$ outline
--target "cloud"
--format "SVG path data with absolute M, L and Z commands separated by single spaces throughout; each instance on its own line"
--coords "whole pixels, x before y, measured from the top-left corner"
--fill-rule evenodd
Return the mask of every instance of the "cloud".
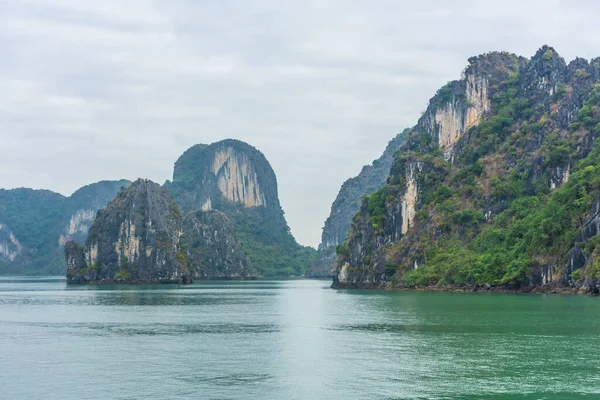
M 465 1 L 317 1 L 224 0 L 213 3 L 188 0 L 104 0 L 3 0 L 0 9 L 0 186 L 47 188 L 67 194 L 88 183 L 104 179 L 147 177 L 160 182 L 170 178 L 174 161 L 188 146 L 233 137 L 249 142 L 263 151 L 277 172 L 281 200 L 294 235 L 304 244 L 317 245 L 321 227 L 342 182 L 379 156 L 392 136 L 414 124 L 435 90 L 448 81 L 459 77 L 468 57 L 492 50 L 506 50 L 530 57 L 543 43 L 553 45 L 566 59 L 595 57 L 600 34 L 595 20 L 600 4 L 590 1 L 507 1 L 500 3 Z

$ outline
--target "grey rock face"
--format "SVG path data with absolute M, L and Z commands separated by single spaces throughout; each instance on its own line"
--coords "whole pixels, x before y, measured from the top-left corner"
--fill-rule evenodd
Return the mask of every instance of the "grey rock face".
M 173 178 L 173 182 L 166 185 L 178 202 L 184 212 L 199 210 L 221 209 L 230 204 L 248 208 L 256 207 L 276 211 L 281 209 L 277 192 L 277 183 L 274 171 L 262 153 L 253 147 L 241 141 L 229 139 L 209 145 L 196 145 L 186 151 L 175 163 Z
M 83 248 L 78 242 L 70 241 L 65 244 L 64 250 L 67 266 L 67 283 L 85 283 L 89 280 L 95 280 L 95 270 L 94 272 L 94 276 L 89 276 L 87 268 Z
M 360 209 L 362 196 L 370 194 L 385 185 L 393 160 L 393 155 L 403 145 L 409 130 L 405 130 L 390 141 L 382 156 L 370 165 L 364 167 L 359 175 L 344 182 L 331 208 L 330 214 L 324 226 L 316 260 L 311 267 L 307 275 L 311 277 L 332 277 L 335 267 L 336 247 L 345 240 L 353 218 Z
M 582 240 L 588 240 L 596 235 L 600 234 L 600 199 L 596 199 L 593 203 L 591 211 L 584 225 L 583 231 Z
M 382 235 L 374 228 L 367 214 L 367 205 L 365 202 L 354 220 L 352 229 L 346 243 L 342 244 L 337 261 L 337 268 L 333 276 L 333 288 L 355 288 L 381 285 L 388 281 L 385 272 L 385 263 L 378 262 L 377 258 L 381 255 L 377 250 L 381 248 L 389 241 L 388 235 Z
M 570 275 L 576 270 L 582 268 L 586 265 L 586 259 L 585 255 L 583 251 L 579 246 L 575 246 L 568 252 L 567 256 L 567 260 L 564 271 L 564 275 L 563 280 L 561 283 L 565 284 L 569 284 L 571 280 Z
M 491 101 L 496 93 L 494 89 L 499 81 L 506 80 L 509 75 L 525 63 L 525 59 L 505 52 L 494 52 L 469 59 L 469 64 L 460 80 L 450 82 L 438 91 L 430 101 L 426 111 L 418 121 L 414 130 L 427 135 L 433 145 L 441 150 L 446 160 L 453 160 L 455 156 L 455 148 L 462 137 L 473 127 L 479 124 L 491 111 Z M 411 147 L 420 147 L 415 142 Z
M 433 164 L 415 157 L 413 153 L 407 153 L 397 157 L 391 170 L 393 175 L 401 171 L 406 174 L 395 179 L 395 186 L 386 191 L 386 198 L 381 199 L 381 207 L 384 208 L 376 223 L 373 218 L 368 200 L 364 200 L 360 210 L 353 220 L 351 229 L 346 242 L 342 245 L 341 254 L 337 260 L 333 283 L 333 287 L 337 288 L 352 287 L 377 287 L 389 282 L 390 278 L 386 272 L 388 261 L 384 250 L 387 246 L 396 242 L 403 238 L 417 224 L 415 211 L 420 207 L 422 191 L 426 188 L 425 182 L 426 176 L 432 174 L 443 177 L 445 171 L 438 168 Z M 418 265 L 422 258 L 422 254 L 418 249 L 414 249 L 410 246 L 406 246 L 403 255 L 411 264 Z M 387 197 L 394 198 L 393 202 L 388 202 Z
M 188 266 L 192 272 L 194 279 L 248 279 L 256 276 L 248 258 L 237 239 L 237 235 L 227 216 L 221 212 L 214 210 L 210 211 L 196 211 L 187 214 L 183 225 L 183 234 L 181 242 L 181 247 L 186 256 Z

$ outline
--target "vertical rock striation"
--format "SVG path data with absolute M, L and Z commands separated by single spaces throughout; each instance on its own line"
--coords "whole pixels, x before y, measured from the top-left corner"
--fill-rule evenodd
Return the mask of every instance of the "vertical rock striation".
M 441 180 L 447 172 L 435 163 L 420 159 L 418 155 L 410 152 L 404 152 L 397 155 L 391 171 L 393 177 L 388 184 L 364 201 L 358 213 L 354 218 L 347 240 L 340 246 L 334 282 L 334 287 L 375 287 L 385 284 L 389 279 L 388 275 L 389 247 L 403 238 L 416 225 L 416 212 L 421 204 L 422 191 L 433 176 Z M 421 253 L 417 251 L 409 251 L 412 264 L 421 262 Z M 393 175 L 397 173 L 404 175 Z
M 14 262 L 16 258 L 22 254 L 23 248 L 19 241 L 15 236 L 8 226 L 0 223 L 0 255 L 9 261 Z
M 253 147 L 241 141 L 228 139 L 209 145 L 196 145 L 187 150 L 175 163 L 173 181 L 165 184 L 184 212 L 217 210 L 225 214 L 233 226 L 245 252 L 248 256 L 253 267 L 260 275 L 303 275 L 311 262 L 315 252 L 311 248 L 300 246 L 291 234 L 278 198 L 277 181 L 273 170 L 263 154 Z
M 495 94 L 493 89 L 498 81 L 505 79 L 513 69 L 525 60 L 506 53 L 493 53 L 485 55 L 471 58 L 461 80 L 450 82 L 438 91 L 431 100 L 425 113 L 419 120 L 415 129 L 428 134 L 435 145 L 442 151 L 444 159 L 452 160 L 454 156 L 454 146 L 467 131 L 478 124 L 491 111 L 491 98 Z
M 197 210 L 221 209 L 230 204 L 244 208 L 263 208 L 271 210 L 280 210 L 275 174 L 263 154 L 253 147 L 241 141 L 229 139 L 209 145 L 196 145 L 187 150 L 175 163 L 173 178 L 173 182 L 168 182 L 166 186 L 173 194 L 185 212 Z

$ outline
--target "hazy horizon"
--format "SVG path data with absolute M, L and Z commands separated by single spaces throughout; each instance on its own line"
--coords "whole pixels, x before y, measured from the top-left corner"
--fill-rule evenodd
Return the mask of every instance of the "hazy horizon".
M 379 0 L 369 3 L 349 1 L 307 2 L 229 1 L 201 4 L 190 0 L 149 2 L 140 0 L 98 2 L 70 0 L 8 0 L 0 3 L 0 54 L 4 62 L 0 69 L 0 188 L 27 187 L 52 190 L 67 195 L 83 186 L 101 180 L 148 178 L 160 183 L 171 178 L 174 161 L 188 148 L 197 143 L 211 143 L 227 138 L 243 140 L 263 152 L 277 174 L 281 203 L 294 236 L 300 243 L 316 247 L 320 239 L 321 229 L 341 184 L 381 155 L 388 141 L 407 127 L 413 126 L 436 90 L 450 80 L 458 79 L 469 57 L 500 49 L 530 58 L 544 43 L 554 47 L 568 62 L 577 56 L 589 59 L 600 55 L 596 44 L 600 38 L 595 22 L 600 3 L 585 1 L 508 1 L 500 4 L 429 1 L 396 2 Z

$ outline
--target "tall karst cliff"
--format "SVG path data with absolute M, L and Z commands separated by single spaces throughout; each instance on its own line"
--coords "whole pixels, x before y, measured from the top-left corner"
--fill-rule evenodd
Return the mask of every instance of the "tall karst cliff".
M 597 140 L 600 130 L 600 58 L 589 61 L 578 58 L 567 64 L 552 47 L 544 46 L 530 60 L 507 53 L 491 53 L 471 58 L 462 78 L 439 90 L 395 157 L 386 186 L 364 200 L 354 220 L 346 242 L 339 247 L 334 287 L 395 286 L 463 286 L 475 289 L 574 290 L 597 292 L 597 281 L 600 276 L 600 237 L 596 228 L 600 201 L 600 145 Z
M 184 217 L 178 205 L 165 188 L 150 181 L 140 179 L 122 191 L 104 209 L 100 210 L 90 230 L 84 247 L 73 241 L 66 242 L 65 255 L 67 266 L 67 279 L 69 283 L 100 283 L 123 282 L 148 283 L 187 283 L 194 279 L 247 278 L 254 275 L 246 256 L 237 240 L 227 217 L 217 212 L 196 212 Z
M 390 141 L 381 157 L 374 161 L 372 165 L 364 166 L 359 175 L 345 181 L 332 205 L 330 214 L 323 228 L 321 242 L 318 249 L 317 256 L 307 275 L 311 277 L 331 277 L 335 268 L 336 249 L 346 238 L 353 217 L 359 211 L 363 195 L 369 195 L 385 185 L 393 160 L 393 156 L 395 152 L 405 140 L 410 130 L 405 130 Z
M 229 139 L 209 145 L 196 145 L 186 151 L 175 163 L 173 181 L 165 184 L 185 212 L 214 210 L 221 211 L 232 221 L 243 248 L 250 259 L 252 266 L 262 275 L 303 275 L 314 257 L 314 248 L 299 246 L 291 234 L 278 198 L 277 182 L 274 171 L 262 153 L 253 147 L 241 141 Z
M 64 267 L 62 248 L 67 241 L 74 240 L 83 243 L 97 211 L 108 203 L 121 188 L 129 185 L 130 181 L 122 180 L 120 181 L 103 181 L 83 187 L 68 197 L 50 191 L 26 189 L 0 190 L 0 274 L 62 274 Z

